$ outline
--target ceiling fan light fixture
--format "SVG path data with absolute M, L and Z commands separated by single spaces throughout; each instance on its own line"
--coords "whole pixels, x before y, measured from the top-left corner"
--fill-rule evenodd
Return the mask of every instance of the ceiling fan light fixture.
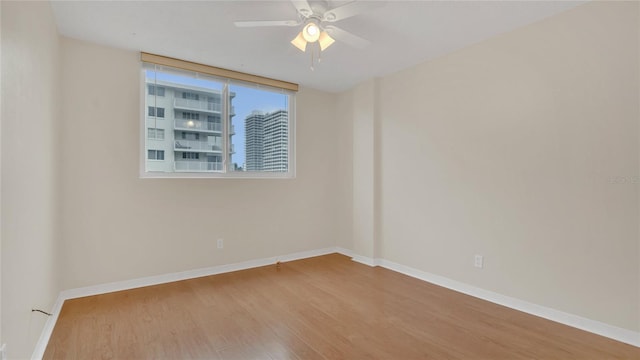
M 322 31 L 320 34 L 318 41 L 320 46 L 321 51 L 323 51 L 330 46 L 335 42 L 335 40 L 329 36 L 329 35 L 326 31 Z
M 307 42 L 304 37 L 303 34 L 303 32 L 300 32 L 291 42 L 293 45 L 303 52 L 307 51 L 306 50 Z
M 305 25 L 302 31 L 302 34 L 305 40 L 312 43 L 318 40 L 320 36 L 320 29 L 318 25 L 314 22 L 312 21 Z

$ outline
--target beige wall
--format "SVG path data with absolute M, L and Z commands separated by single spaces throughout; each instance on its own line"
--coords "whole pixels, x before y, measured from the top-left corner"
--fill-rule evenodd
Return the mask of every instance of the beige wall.
M 350 150 L 349 132 L 336 131 L 340 126 L 335 110 L 336 95 L 303 88 L 297 96 L 297 178 L 288 180 L 187 179 L 139 179 L 140 63 L 138 53 L 63 39 L 63 104 L 64 114 L 61 139 L 63 263 L 63 285 L 65 289 L 199 268 L 334 246 L 348 228 L 341 202 L 351 186 L 334 169 L 348 167 L 348 161 L 341 158 Z M 225 238 L 225 249 L 216 249 L 216 238 Z
M 31 312 L 31 308 L 51 309 L 59 291 L 59 268 L 57 264 L 58 183 L 56 125 L 59 121 L 60 81 L 59 39 L 49 4 L 40 2 L 23 3 L 2 1 L 0 6 L 2 10 L 2 87 L 1 194 L 1 228 L 2 246 L 1 250 L 2 298 L 2 342 L 7 344 L 9 358 L 29 358 L 46 320 L 46 315 Z
M 345 235 L 337 238 L 335 245 L 342 248 L 352 250 L 354 246 L 353 236 L 354 228 L 354 215 L 358 215 L 353 210 L 354 191 L 353 170 L 355 164 L 353 150 L 353 138 L 355 135 L 355 131 L 353 127 L 353 90 L 338 95 L 336 100 L 335 108 L 340 131 L 345 133 L 347 139 L 341 145 L 348 149 L 340 159 L 340 166 L 335 176 L 340 178 L 348 184 L 341 195 L 342 199 L 339 218 L 341 226 L 341 233 Z
M 380 138 L 374 146 L 380 149 L 379 195 L 381 257 L 428 272 L 527 301 L 639 332 L 640 279 L 639 274 L 638 190 L 639 158 L 638 3 L 589 3 L 568 12 L 378 80 L 377 115 L 380 119 Z M 473 267 L 473 254 L 485 255 L 485 267 L 481 270 Z M 358 127 L 354 127 L 354 142 L 358 137 Z
M 374 152 L 375 148 L 374 138 L 375 130 L 375 80 L 371 79 L 352 89 L 349 96 L 352 100 L 352 106 L 347 113 L 353 120 L 353 173 L 353 194 L 352 198 L 353 210 L 353 250 L 358 254 L 369 257 L 376 257 L 375 246 L 375 162 Z

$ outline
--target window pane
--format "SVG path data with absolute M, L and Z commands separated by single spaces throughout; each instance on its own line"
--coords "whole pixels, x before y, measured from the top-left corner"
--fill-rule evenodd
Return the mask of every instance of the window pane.
M 167 160 L 162 162 L 156 161 L 146 161 L 145 172 L 207 172 L 222 171 L 223 130 L 219 122 L 223 113 L 222 104 L 224 84 L 211 78 L 205 79 L 194 73 L 150 66 L 145 71 L 145 103 L 148 108 L 145 124 L 148 134 L 146 148 L 153 147 L 155 154 L 148 153 L 148 160 Z M 214 165 L 210 165 L 210 159 L 215 161 Z
M 166 90 L 162 87 L 157 87 L 153 85 L 148 85 L 148 93 L 149 95 L 164 96 L 164 90 Z
M 164 129 L 152 128 L 148 128 L 147 131 L 147 138 L 150 140 L 164 140 Z
M 148 116 L 153 117 L 157 115 L 157 117 L 164 118 L 164 108 L 149 106 L 148 109 Z
M 287 172 L 289 157 L 289 113 L 288 94 L 232 84 L 230 88 L 230 95 L 234 101 L 230 113 L 231 120 L 230 135 L 230 142 L 231 162 L 230 171 L 272 172 Z

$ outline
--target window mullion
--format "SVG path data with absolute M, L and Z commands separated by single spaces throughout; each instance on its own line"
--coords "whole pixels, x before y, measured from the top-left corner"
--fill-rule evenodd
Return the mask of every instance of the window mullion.
M 229 85 L 229 81 L 225 81 L 224 84 L 222 94 L 221 104 L 223 104 L 221 117 L 222 133 L 223 165 L 223 172 L 228 174 L 231 161 L 230 154 L 229 133 L 230 129 L 228 128 L 230 124 L 229 116 L 230 110 Z

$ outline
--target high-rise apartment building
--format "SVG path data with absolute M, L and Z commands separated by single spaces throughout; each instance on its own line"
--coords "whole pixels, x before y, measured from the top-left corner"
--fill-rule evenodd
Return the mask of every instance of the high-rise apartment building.
M 288 168 L 288 112 L 284 110 L 278 110 L 273 112 L 267 113 L 255 111 L 245 118 L 245 137 L 246 171 L 259 171 L 286 172 Z
M 145 88 L 146 103 L 145 138 L 146 171 L 157 172 L 210 172 L 223 170 L 223 147 L 222 104 L 223 98 L 221 92 L 196 86 L 175 83 L 164 81 L 147 81 Z M 234 115 L 233 106 L 229 107 L 228 130 L 229 157 L 234 153 L 232 139 L 235 132 L 231 122 Z M 235 94 L 230 93 L 230 102 Z

